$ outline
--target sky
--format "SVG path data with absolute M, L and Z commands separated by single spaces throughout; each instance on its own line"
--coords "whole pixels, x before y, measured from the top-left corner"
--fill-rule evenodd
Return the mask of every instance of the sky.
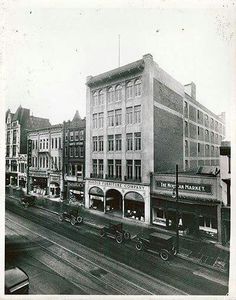
M 127 1 L 114 1 L 113 5 L 100 1 L 78 2 L 67 1 L 9 1 L 5 17 L 5 50 L 4 63 L 5 85 L 4 93 L 5 97 L 5 108 L 14 112 L 19 105 L 30 109 L 34 116 L 49 118 L 52 124 L 60 123 L 73 118 L 77 109 L 83 118 L 86 113 L 86 76 L 95 75 L 118 67 L 118 38 L 120 34 L 120 63 L 123 65 L 139 59 L 146 53 L 151 53 L 158 65 L 177 80 L 183 84 L 195 82 L 197 89 L 197 100 L 216 114 L 226 111 L 228 124 L 234 90 L 233 81 L 235 66 L 232 58 L 235 53 L 235 18 L 233 1 L 215 1 L 215 6 L 206 1 L 194 5 L 195 1 L 190 1 L 192 5 L 179 1 L 176 7 L 176 1 Z

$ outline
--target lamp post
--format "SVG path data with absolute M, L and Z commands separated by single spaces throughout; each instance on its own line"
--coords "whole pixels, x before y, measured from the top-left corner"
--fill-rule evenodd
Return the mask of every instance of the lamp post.
M 178 164 L 176 164 L 176 175 L 175 173 L 176 177 L 176 248 L 178 254 L 179 251 L 179 231 L 178 227 L 179 223 L 179 219 L 178 202 Z

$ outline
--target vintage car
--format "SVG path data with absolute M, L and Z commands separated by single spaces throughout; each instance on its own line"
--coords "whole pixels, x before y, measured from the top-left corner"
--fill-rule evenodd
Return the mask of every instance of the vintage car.
M 162 260 L 166 261 L 171 257 L 176 255 L 177 253 L 175 241 L 175 237 L 171 236 L 170 235 L 156 232 L 154 232 L 149 234 L 149 238 L 145 238 L 138 235 L 136 238 L 136 248 L 139 252 L 143 249 L 145 249 L 154 252 L 159 253 L 160 256 Z
M 110 223 L 108 224 L 110 225 L 102 227 L 100 231 L 100 236 L 103 237 L 107 236 L 115 239 L 117 243 L 122 243 L 124 239 L 125 240 L 129 240 L 131 236 L 129 232 L 124 230 L 123 229 L 123 224 L 121 223 L 116 224 Z
M 83 222 L 83 218 L 80 214 L 79 209 L 78 207 L 74 207 L 69 205 L 64 205 L 63 208 L 63 212 L 59 214 L 59 221 L 65 221 L 63 220 L 70 222 L 73 226 L 77 224 L 81 224 Z
M 17 267 L 12 267 L 6 270 L 5 271 L 5 294 L 28 294 L 29 290 L 29 278 L 28 276 L 21 268 Z
M 35 205 L 35 201 L 36 197 L 32 195 L 24 195 L 21 199 L 21 204 L 26 208 L 30 206 L 34 206 Z

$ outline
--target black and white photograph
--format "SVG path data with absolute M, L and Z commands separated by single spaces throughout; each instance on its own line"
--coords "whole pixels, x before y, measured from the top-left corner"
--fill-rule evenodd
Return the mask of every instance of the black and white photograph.
M 232 196 L 235 192 L 236 100 L 236 2 L 232 0 L 180 1 L 175 0 L 137 1 L 10 0 L 1 2 L 0 34 L 1 110 L 1 237 L 1 299 L 13 294 L 22 299 L 47 296 L 56 296 L 65 299 L 76 294 L 76 299 L 109 297 L 151 299 L 201 296 L 232 299 L 236 294 L 236 255 L 235 204 Z

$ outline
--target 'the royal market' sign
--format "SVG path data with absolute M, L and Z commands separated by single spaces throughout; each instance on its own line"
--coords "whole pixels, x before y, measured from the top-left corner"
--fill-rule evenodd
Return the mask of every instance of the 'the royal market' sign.
M 202 193 L 210 193 L 212 192 L 212 188 L 210 184 L 197 184 L 183 183 L 179 183 L 178 186 L 179 190 L 186 191 Z M 156 188 L 173 190 L 175 187 L 175 183 L 167 181 L 160 181 L 156 180 Z

